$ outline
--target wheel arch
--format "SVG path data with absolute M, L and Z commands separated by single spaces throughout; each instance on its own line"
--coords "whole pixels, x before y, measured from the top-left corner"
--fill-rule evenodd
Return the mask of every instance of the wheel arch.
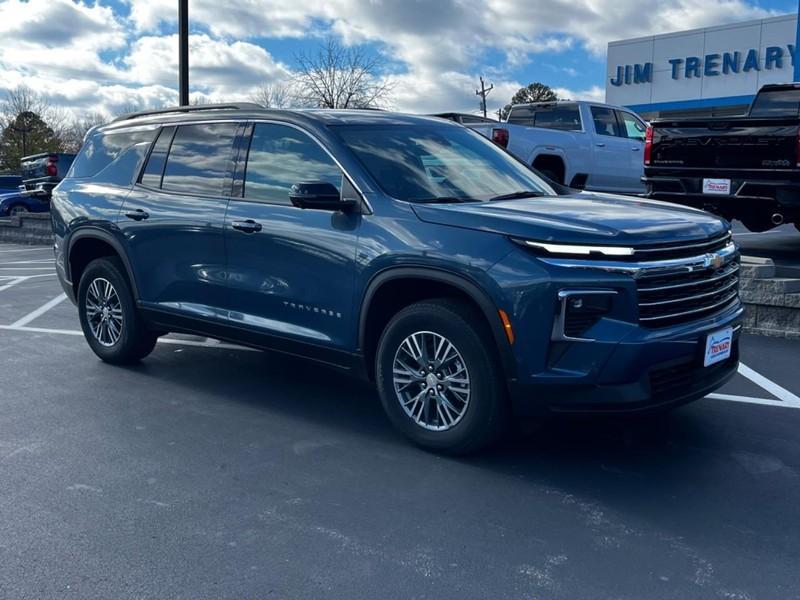
M 487 293 L 476 283 L 461 275 L 437 268 L 427 267 L 393 267 L 380 272 L 372 277 L 368 284 L 360 305 L 358 339 L 358 346 L 364 358 L 367 375 L 370 379 L 374 379 L 374 360 L 380 336 L 391 317 L 404 307 L 424 299 L 444 296 L 462 298 L 468 301 L 485 317 L 487 326 L 491 334 L 507 380 L 514 378 L 514 359 L 496 305 Z M 417 289 L 406 295 L 398 295 L 394 293 L 402 282 L 413 283 L 429 282 L 434 285 L 426 290 Z
M 135 300 L 138 301 L 139 296 L 132 268 L 121 242 L 110 233 L 97 227 L 87 227 L 75 231 L 70 237 L 65 263 L 65 269 L 67 273 L 67 279 L 77 294 L 77 288 L 81 274 L 85 268 L 92 260 L 105 256 L 117 256 L 123 264 Z

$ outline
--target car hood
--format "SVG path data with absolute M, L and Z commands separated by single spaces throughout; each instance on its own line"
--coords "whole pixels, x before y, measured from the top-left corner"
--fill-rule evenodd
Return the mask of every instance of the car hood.
M 631 245 L 675 242 L 707 239 L 727 230 L 728 224 L 720 218 L 705 212 L 662 202 L 607 194 L 577 193 L 569 196 L 551 196 L 492 202 L 445 204 L 416 204 L 412 206 L 420 219 L 427 222 L 457 227 L 479 230 L 527 239 L 568 243 L 603 243 L 611 245 Z

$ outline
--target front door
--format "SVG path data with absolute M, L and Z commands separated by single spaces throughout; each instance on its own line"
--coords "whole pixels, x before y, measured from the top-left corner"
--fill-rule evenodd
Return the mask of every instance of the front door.
M 127 198 L 118 218 L 117 223 L 124 236 L 141 303 L 147 308 L 164 310 L 191 317 L 225 319 L 227 315 L 222 308 L 225 297 L 225 253 L 223 224 L 232 178 L 232 149 L 239 123 L 199 123 L 165 127 L 161 130 L 138 182 Z
M 244 143 L 242 152 L 247 154 L 241 194 L 230 201 L 225 222 L 225 232 L 228 255 L 229 313 L 232 324 L 292 342 L 304 342 L 331 348 L 354 347 L 353 306 L 353 289 L 357 235 L 361 220 L 361 213 L 296 208 L 289 199 L 291 187 L 299 182 L 326 181 L 334 184 L 343 195 L 350 197 L 354 192 L 341 170 L 319 143 L 303 131 L 292 126 L 275 123 L 255 123 L 249 147 Z

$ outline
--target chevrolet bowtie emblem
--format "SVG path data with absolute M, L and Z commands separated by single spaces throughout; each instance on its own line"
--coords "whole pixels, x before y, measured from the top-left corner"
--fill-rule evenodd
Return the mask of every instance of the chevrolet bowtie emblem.
M 720 254 L 714 253 L 709 253 L 704 256 L 704 266 L 707 268 L 712 268 L 717 269 L 721 267 L 724 263 L 724 258 Z

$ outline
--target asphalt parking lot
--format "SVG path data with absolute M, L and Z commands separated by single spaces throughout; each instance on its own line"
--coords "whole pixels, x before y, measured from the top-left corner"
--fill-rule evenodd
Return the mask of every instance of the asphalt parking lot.
M 800 341 L 743 336 L 741 373 L 716 395 L 651 421 L 557 420 L 542 422 L 485 454 L 456 460 L 416 450 L 391 429 L 371 387 L 301 361 L 195 338 L 170 336 L 136 368 L 111 367 L 96 359 L 80 335 L 76 310 L 60 293 L 48 248 L 0 247 L 0 598 L 326 598 L 717 599 L 743 600 L 800 598 Z

